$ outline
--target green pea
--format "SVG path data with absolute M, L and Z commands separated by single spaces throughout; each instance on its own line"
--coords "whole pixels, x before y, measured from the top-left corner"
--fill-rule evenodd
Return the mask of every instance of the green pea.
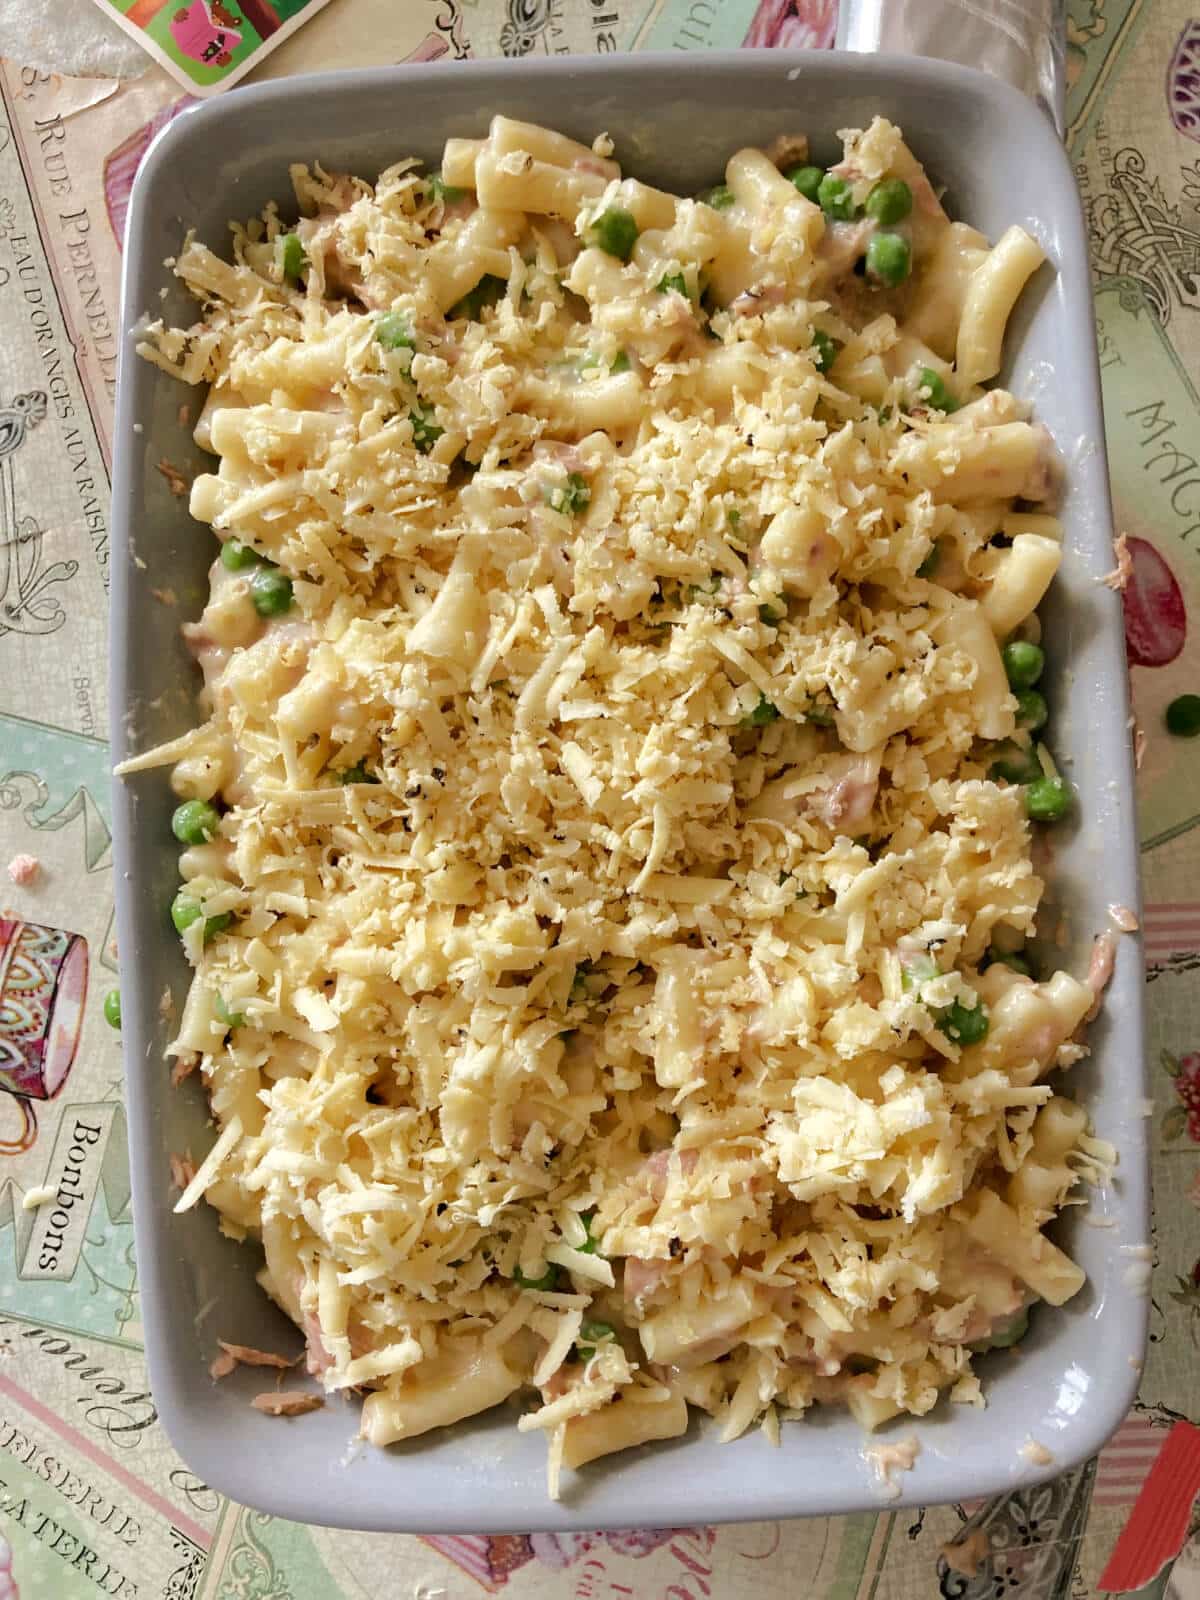
M 353 766 L 343 769 L 337 773 L 338 780 L 343 786 L 351 784 L 377 784 L 381 782 L 380 778 L 369 771 L 361 761 Z
M 865 204 L 866 214 L 887 227 L 901 221 L 912 212 L 913 196 L 910 188 L 904 180 L 897 178 L 886 178 L 876 183 L 868 195 Z
M 116 1030 L 120 1030 L 122 1025 L 121 1006 L 121 998 L 119 989 L 113 988 L 105 994 L 102 1004 L 103 1015 L 107 1023 Z
M 598 248 L 622 261 L 628 261 L 639 232 L 635 218 L 627 210 L 617 207 L 610 207 L 596 217 L 586 231 L 586 243 Z
M 928 399 L 929 406 L 933 409 L 949 414 L 958 410 L 961 404 L 948 388 L 942 376 L 930 367 L 923 367 L 920 372 L 919 389 Z
M 908 277 L 911 267 L 911 251 L 908 242 L 897 233 L 880 232 L 873 235 L 868 244 L 866 256 L 866 268 L 869 275 L 887 287 L 896 287 Z
M 231 538 L 222 544 L 221 553 L 221 561 L 226 570 L 233 572 L 242 571 L 262 564 L 264 559 L 253 547 L 235 538 Z
M 409 419 L 412 425 L 413 443 L 415 448 L 422 453 L 428 453 L 445 431 L 435 421 L 435 412 L 433 406 L 425 406 L 419 402 L 409 413 Z
M 580 1252 L 591 1255 L 598 1253 L 598 1242 L 591 1234 L 591 1224 L 595 1216 L 595 1209 L 580 1213 L 580 1219 L 585 1231 L 585 1242 L 577 1247 Z
M 1022 640 L 1009 640 L 1002 649 L 1002 659 L 1009 685 L 1014 691 L 1031 688 L 1038 682 L 1043 673 L 1045 662 L 1044 652 L 1038 645 Z
M 936 961 L 925 952 L 908 958 L 901 966 L 902 992 L 919 994 L 925 983 L 931 981 L 941 975 L 941 970 Z
M 1164 718 L 1167 729 L 1174 736 L 1184 738 L 1193 738 L 1200 734 L 1200 696 L 1193 694 L 1186 694 L 1173 699 L 1167 707 Z
M 518 1266 L 514 1272 L 513 1281 L 522 1289 L 552 1292 L 557 1288 L 561 1277 L 561 1269 L 556 1265 L 547 1265 L 545 1270 L 540 1276 L 532 1277 L 526 1276 Z
M 833 220 L 847 221 L 853 219 L 857 212 L 851 186 L 846 180 L 826 172 L 820 177 L 816 198 L 825 214 Z
M 994 781 L 1003 781 L 1014 784 L 1028 784 L 1037 780 L 1042 774 L 1042 768 L 1034 752 L 1030 749 L 1012 742 L 999 745 L 996 756 L 989 768 L 989 777 Z
M 577 964 L 573 975 L 569 998 L 569 1004 L 584 1003 L 590 999 L 590 993 L 586 981 L 592 970 L 592 963 L 586 960 Z
M 298 234 L 293 232 L 277 235 L 275 242 L 276 264 L 282 279 L 294 283 L 298 282 L 303 271 L 308 266 L 308 260 Z
M 451 307 L 447 314 L 451 318 L 467 318 L 471 320 L 478 320 L 483 310 L 497 304 L 507 291 L 507 280 L 491 274 L 485 274 L 476 285 Z
M 1016 692 L 1017 708 L 1016 726 L 1030 733 L 1036 732 L 1045 726 L 1049 715 L 1047 702 L 1037 689 L 1025 689 Z
M 664 293 L 674 291 L 688 298 L 688 292 L 686 280 L 681 271 L 664 275 L 656 286 L 657 292 Z
M 964 1047 L 982 1042 L 988 1034 L 990 1022 L 986 1007 L 980 1002 L 970 1009 L 960 1001 L 956 1001 L 939 1014 L 939 1024 L 943 1033 L 953 1042 Z
M 769 604 L 762 604 L 757 608 L 760 621 L 771 626 L 777 626 L 787 615 L 786 608 L 773 606 Z
M 215 1009 L 219 1020 L 223 1022 L 228 1029 L 235 1029 L 243 1026 L 245 1021 L 244 1014 L 230 1009 L 222 995 L 218 993 L 215 998 Z
M 174 897 L 171 907 L 171 917 L 176 930 L 182 934 L 189 927 L 204 915 L 202 905 L 187 891 L 186 887 L 181 887 Z M 227 928 L 232 920 L 231 912 L 222 912 L 205 919 L 203 937 L 206 944 L 218 933 Z
M 817 352 L 815 364 L 820 373 L 825 374 L 831 369 L 843 344 L 820 329 L 813 329 L 812 346 Z
M 1025 794 L 1025 806 L 1027 815 L 1032 821 L 1049 823 L 1060 821 L 1071 811 L 1073 795 L 1070 787 L 1062 778 L 1049 778 L 1044 776 L 1030 783 Z
M 587 508 L 590 502 L 590 489 L 585 479 L 578 472 L 569 472 L 565 484 L 554 485 L 546 492 L 545 499 L 550 508 L 566 516 L 573 516 Z
M 609 369 L 611 374 L 616 375 L 629 371 L 631 367 L 630 358 L 625 350 L 620 350 L 614 358 Z
M 293 585 L 291 580 L 276 568 L 269 566 L 260 566 L 252 575 L 250 581 L 251 598 L 255 609 L 259 615 L 266 618 L 283 615 L 289 610 L 293 602 Z
M 202 913 L 199 902 L 186 894 L 185 890 L 179 889 L 171 904 L 171 917 L 177 931 L 183 933 Z
M 219 832 L 220 816 L 216 808 L 206 801 L 194 799 L 182 803 L 173 814 L 170 826 L 176 838 L 184 845 L 197 846 L 209 842 Z
M 720 184 L 703 191 L 699 194 L 698 199 L 715 210 L 722 211 L 730 209 L 734 203 L 734 195 L 728 185 Z
M 750 713 L 741 719 L 740 726 L 744 729 L 760 728 L 769 725 L 779 718 L 780 712 L 776 706 L 760 693 L 758 703 Z
M 941 559 L 941 550 L 936 540 L 931 546 L 928 554 L 916 570 L 916 576 L 923 579 L 930 580 L 936 575 Z
M 1020 952 L 1003 952 L 993 949 L 989 953 L 989 965 L 1002 964 L 1019 974 L 1031 978 L 1033 974 L 1032 966 L 1028 959 Z
M 427 181 L 429 200 L 446 204 L 453 204 L 463 199 L 467 192 L 464 188 L 446 184 L 440 171 L 436 171 L 429 176 Z
M 587 1361 L 595 1354 L 598 1344 L 615 1340 L 615 1328 L 605 1321 L 588 1319 L 581 1322 L 579 1338 L 576 1343 L 576 1352 L 581 1360 Z
M 970 1347 L 975 1353 L 983 1353 L 990 1350 L 1009 1348 L 1016 1344 L 1027 1333 L 1029 1321 L 1029 1308 L 1023 1308 L 1005 1323 L 1001 1324 L 982 1340 L 972 1343 Z
M 415 349 L 415 341 L 410 322 L 402 312 L 391 311 L 381 315 L 376 319 L 375 330 L 375 339 L 385 350 Z
M 788 169 L 784 174 L 802 196 L 814 204 L 824 204 L 820 193 L 825 174 L 819 166 L 801 164 Z M 840 184 L 843 180 L 833 179 L 832 184 Z

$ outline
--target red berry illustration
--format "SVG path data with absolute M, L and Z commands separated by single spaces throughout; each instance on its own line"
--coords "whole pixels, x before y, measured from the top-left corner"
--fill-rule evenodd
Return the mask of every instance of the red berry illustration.
M 1187 1113 L 1187 1130 L 1189 1138 L 1194 1142 L 1200 1143 L 1200 1053 L 1192 1052 L 1179 1058 L 1175 1085 L 1177 1097 Z
M 1142 538 L 1130 537 L 1126 544 L 1132 561 L 1132 570 L 1124 595 L 1124 622 L 1128 660 L 1131 666 L 1160 667 L 1172 662 L 1181 652 L 1186 641 L 1187 621 L 1182 591 L 1168 565 L 1152 544 Z

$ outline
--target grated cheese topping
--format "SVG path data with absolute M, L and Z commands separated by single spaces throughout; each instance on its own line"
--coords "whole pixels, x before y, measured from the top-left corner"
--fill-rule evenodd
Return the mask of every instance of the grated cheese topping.
M 1003 321 L 1041 251 L 1017 228 L 996 245 L 947 217 L 897 129 L 881 119 L 844 139 L 855 220 L 830 220 L 755 150 L 733 155 L 727 207 L 669 196 L 622 175 L 603 136 L 592 148 L 498 117 L 486 141 L 450 141 L 440 188 L 400 161 L 374 183 L 297 166 L 291 175 L 303 216 L 290 245 L 276 210 L 233 230 L 231 261 L 189 237 L 174 269 L 204 309 L 190 330 L 151 325 L 141 354 L 209 393 L 194 431 L 219 462 L 191 485 L 191 513 L 246 560 L 213 562 L 207 607 L 184 631 L 203 671 L 202 726 L 123 770 L 173 763 L 178 795 L 219 804 L 220 827 L 180 862 L 197 914 L 183 937 L 196 971 L 173 1053 L 198 1056 L 220 1135 L 175 1207 L 207 1197 L 232 1235 L 262 1240 L 265 1288 L 307 1333 L 309 1366 L 329 1390 L 365 1387 L 364 1433 L 377 1444 L 413 1436 L 537 1387 L 542 1405 L 519 1423 L 550 1438 L 552 1477 L 607 1451 L 684 1430 L 690 1404 L 720 1416 L 725 1438 L 840 1400 L 867 1426 L 930 1409 L 944 1390 L 978 1403 L 971 1358 L 1038 1297 L 1061 1303 L 1083 1276 L 1042 1233 L 1078 1180 L 1087 1121 L 1044 1080 L 1083 1053 L 1075 1038 L 1093 991 L 1064 972 L 1037 982 L 994 957 L 1033 934 L 1040 897 L 1021 785 L 994 768 L 997 752 L 1055 774 L 1018 724 L 998 645 L 1037 633 L 1034 611 L 1061 554 L 1052 515 L 1053 456 L 1024 404 L 993 388 Z M 854 269 L 879 231 L 861 205 L 881 176 L 909 184 L 912 277 L 891 290 Z M 290 600 L 264 619 L 254 599 L 264 560 L 291 582 Z M 604 218 L 620 213 L 637 225 L 628 261 L 602 247 Z

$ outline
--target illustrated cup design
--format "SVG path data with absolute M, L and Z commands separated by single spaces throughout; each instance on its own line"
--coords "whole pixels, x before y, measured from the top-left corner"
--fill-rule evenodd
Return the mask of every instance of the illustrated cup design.
M 72 1069 L 82 1032 L 88 977 L 87 943 L 81 935 L 51 927 L 0 917 L 0 1089 L 15 1097 L 21 1124 L 15 1139 L 0 1134 L 0 1155 L 17 1154 L 31 1147 L 37 1135 L 36 1101 L 50 1101 L 61 1091 Z

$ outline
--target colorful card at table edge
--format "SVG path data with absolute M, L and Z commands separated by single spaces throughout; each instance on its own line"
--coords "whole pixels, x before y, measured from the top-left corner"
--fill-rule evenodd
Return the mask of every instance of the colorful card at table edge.
M 196 98 L 208 98 L 233 85 L 254 68 L 269 52 L 316 14 L 330 0 L 94 0 L 122 29 L 138 41 L 148 54 Z

